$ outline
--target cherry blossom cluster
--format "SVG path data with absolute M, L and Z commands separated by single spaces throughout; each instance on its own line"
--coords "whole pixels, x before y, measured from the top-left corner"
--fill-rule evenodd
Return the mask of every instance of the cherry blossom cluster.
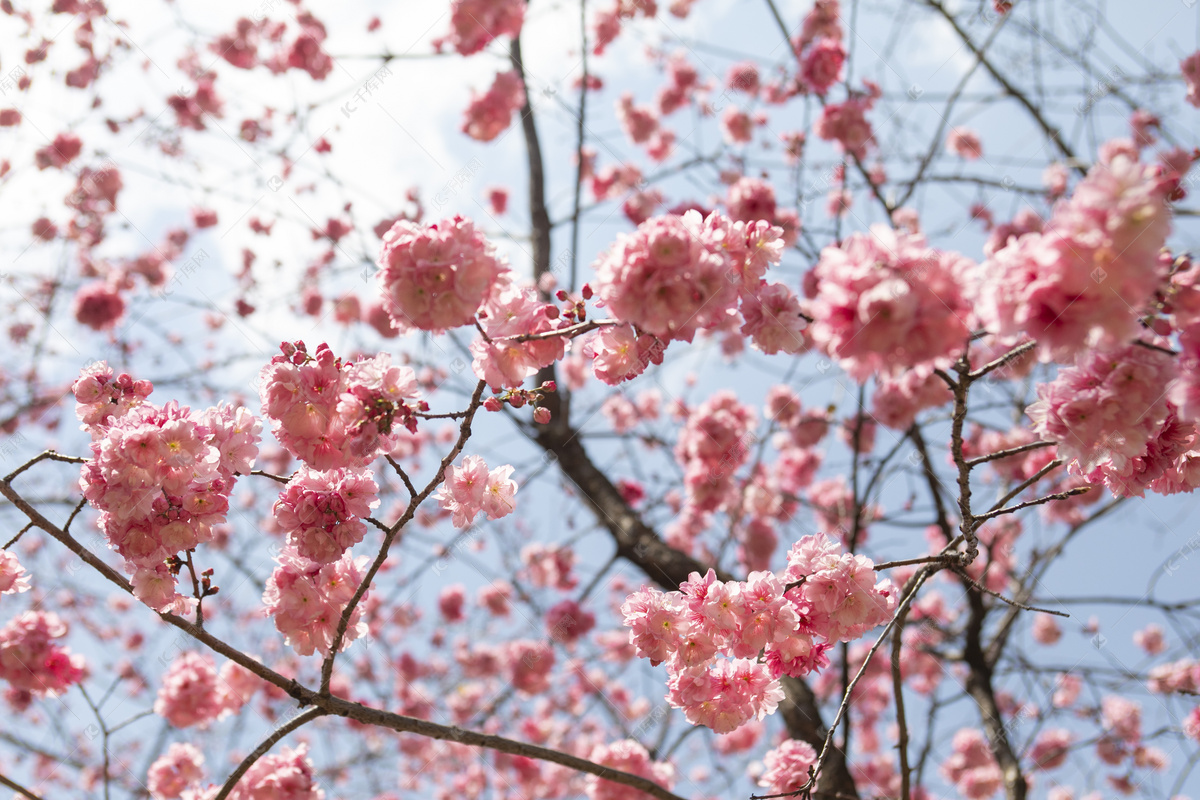
M 172 401 L 161 408 L 142 399 L 149 394 L 148 385 L 139 385 L 131 392 L 113 388 L 128 383 L 128 375 L 114 379 L 108 365 L 94 365 L 74 384 L 79 415 L 92 435 L 92 458 L 81 468 L 84 496 L 100 513 L 99 524 L 110 544 L 124 557 L 137 597 L 156 610 L 188 610 L 194 600 L 175 593 L 176 575 L 168 565 L 168 560 L 214 538 L 214 526 L 224 522 L 236 476 L 250 472 L 257 453 L 261 423 L 244 408 L 223 405 L 197 413 Z M 105 413 L 97 410 L 106 397 L 112 400 Z M 94 424 L 86 422 L 92 419 L 104 419 Z
M 1101 147 L 1101 159 L 1090 170 L 1070 198 L 1059 202 L 1042 230 L 1012 238 L 980 266 L 981 286 L 976 298 L 978 311 L 989 332 L 1005 335 L 1024 333 L 1037 340 L 1042 357 L 1067 361 L 1084 348 L 1115 345 L 1131 338 L 1137 331 L 1138 310 L 1151 298 L 1160 277 L 1159 255 L 1170 226 L 1167 198 L 1190 165 L 1188 160 L 1168 166 L 1140 163 L 1137 148 L 1129 141 L 1116 140 Z
M 519 111 L 526 101 L 525 87 L 520 75 L 514 70 L 496 74 L 491 85 L 485 93 L 473 97 L 465 112 L 465 118 L 462 128 L 463 132 L 477 141 L 486 142 L 492 141 L 511 125 L 513 114 Z
M 605 744 L 595 745 L 587 759 L 602 766 L 647 778 L 669 790 L 673 787 L 676 775 L 674 767 L 670 763 L 653 761 L 644 747 L 634 740 L 627 739 Z M 589 800 L 627 800 L 633 793 L 628 786 L 611 782 L 595 776 L 588 776 L 586 792 Z
M 317 470 L 368 466 L 380 453 L 387 453 L 400 444 L 399 427 L 416 432 L 416 412 L 426 408 L 420 400 L 416 375 L 410 367 L 393 365 L 387 352 L 356 362 L 343 362 L 324 344 L 319 345 L 315 354 L 309 354 L 303 342 L 283 343 L 281 351 L 260 373 L 260 398 L 277 440 L 293 455 Z
M 203 727 L 220 718 L 238 712 L 250 700 L 261 681 L 242 667 L 232 662 L 226 662 L 218 672 L 210 655 L 188 650 L 175 658 L 163 676 L 161 685 L 154 704 L 154 712 L 176 728 Z
M 495 254 L 494 247 L 469 219 L 458 216 L 423 226 L 403 219 L 396 222 L 384 235 L 384 243 L 377 262 L 379 267 L 378 278 L 393 324 L 403 331 L 415 330 L 440 331 L 472 323 L 481 306 L 506 281 L 509 272 L 507 264 Z
M 480 325 L 486 337 L 472 341 L 473 369 L 477 377 L 486 381 L 493 390 L 518 387 L 539 369 L 560 360 L 565 352 L 564 338 L 557 336 L 522 341 L 513 337 L 533 336 L 557 329 L 558 308 L 553 305 L 540 303 L 532 289 L 509 285 L 493 293 L 479 311 Z
M 31 587 L 30 577 L 20 563 L 16 554 L 12 551 L 0 549 L 0 594 L 11 594 L 27 592 Z
M 652 334 L 664 342 L 675 340 L 691 341 L 697 331 L 723 328 L 734 322 L 740 299 L 747 322 L 741 333 L 754 338 L 764 350 L 798 352 L 803 348 L 800 333 L 805 324 L 798 303 L 784 286 L 770 286 L 761 278 L 770 265 L 779 263 L 785 242 L 783 229 L 761 220 L 751 222 L 737 221 L 715 212 L 704 219 L 697 210 L 689 210 L 683 214 L 652 217 L 639 225 L 635 233 L 619 236 L 611 249 L 598 260 L 596 290 L 599 298 L 618 320 L 632 324 L 639 334 Z M 630 364 L 624 375 L 636 374 L 627 331 L 616 344 Z M 611 382 L 615 371 L 603 362 L 601 367 Z
M 288 542 L 302 556 L 323 566 L 337 561 L 347 549 L 362 540 L 367 528 L 362 521 L 379 502 L 377 495 L 378 488 L 370 472 L 364 469 L 335 469 L 320 473 L 302 465 L 288 483 L 273 508 L 275 519 L 288 534 Z
M 489 470 L 483 458 L 472 455 L 464 458 L 461 466 L 447 466 L 445 479 L 434 496 L 442 508 L 452 513 L 452 524 L 459 528 L 468 528 L 481 510 L 490 521 L 507 516 L 515 509 L 516 482 L 510 478 L 514 468 L 510 465 L 505 465 Z
M 754 411 L 750 406 L 741 403 L 734 392 L 722 389 L 702 403 L 690 415 L 676 442 L 675 457 L 684 468 L 688 502 L 699 511 L 714 511 L 726 506 L 735 485 L 734 474 L 750 457 L 752 447 L 757 440 L 753 433 L 756 423 Z
M 1197 431 L 1193 423 L 1179 419 L 1175 406 L 1166 399 L 1168 387 L 1175 373 L 1175 359 L 1161 350 L 1135 343 L 1114 349 L 1088 351 L 1078 355 L 1073 366 L 1061 368 L 1053 381 L 1038 386 L 1038 400 L 1027 409 L 1034 432 L 1057 443 L 1058 454 L 1068 461 L 1068 469 L 1094 483 L 1103 483 L 1117 496 L 1142 496 L 1146 488 L 1164 495 L 1189 490 L 1200 485 L 1200 454 L 1197 450 Z
M 295 748 L 283 747 L 276 753 L 268 753 L 254 762 L 238 781 L 227 796 L 231 800 L 323 800 L 327 795 L 319 785 L 314 765 L 307 754 L 308 744 L 302 743 Z M 202 788 L 197 784 L 202 778 L 202 757 L 197 760 L 198 752 L 169 750 L 167 755 L 157 760 L 151 770 L 156 769 L 161 788 L 173 790 L 182 784 L 186 787 L 177 795 L 163 795 L 163 797 L 179 797 L 183 800 L 215 800 L 221 787 L 212 785 Z
M 318 651 L 327 656 L 333 644 L 341 616 L 365 576 L 366 556 L 355 557 L 348 551 L 333 563 L 321 564 L 309 559 L 287 546 L 276 559 L 278 564 L 267 582 L 263 597 L 266 613 L 273 618 L 277 630 L 285 636 L 285 642 L 302 655 L 308 656 Z M 358 603 L 351 615 L 339 649 L 345 649 L 352 642 L 368 633 L 367 623 L 361 619 L 364 604 Z
M 526 7 L 526 0 L 453 0 L 451 7 L 451 32 L 443 39 L 435 40 L 434 45 L 439 51 L 447 42 L 461 55 L 468 56 L 482 51 L 491 41 L 501 36 L 518 37 L 523 24 Z
M 185 743 L 172 743 L 166 752 L 152 763 L 148 772 L 146 786 L 153 800 L 173 800 L 180 797 L 185 791 L 195 788 L 204 777 L 204 756 L 195 746 Z
M 873 225 L 869 234 L 853 233 L 839 246 L 826 247 L 805 283 L 814 322 L 808 330 L 816 345 L 845 368 L 856 380 L 863 381 L 873 374 L 894 374 L 922 363 L 948 358 L 963 347 L 970 329 L 971 307 L 961 288 L 975 266 L 963 256 L 930 248 L 923 236 Z
M 55 640 L 65 638 L 69 629 L 67 623 L 52 612 L 27 611 L 10 620 L 0 631 L 0 677 L 10 685 L 10 691 L 27 692 L 36 697 L 60 694 L 85 677 L 85 658 L 57 644 Z
M 719 581 L 711 569 L 704 578 L 694 572 L 676 593 L 646 587 L 630 595 L 620 609 L 637 654 L 654 664 L 667 663 L 669 703 L 683 710 L 689 721 L 726 734 L 753 719 L 772 714 L 783 695 L 778 679 L 782 675 L 801 677 L 829 665 L 824 652 L 840 641 L 851 642 L 891 618 L 896 603 L 894 587 L 886 580 L 877 583 L 873 564 L 867 557 L 839 553 L 839 546 L 822 533 L 799 540 L 789 552 L 789 565 L 782 577 L 767 571 L 752 572 L 746 581 Z
M 941 766 L 941 774 L 968 800 L 988 800 L 1004 786 L 1004 776 L 982 732 L 972 728 L 962 728 L 954 736 L 952 742 L 953 751 Z
M 764 770 L 758 781 L 759 786 L 768 788 L 771 794 L 796 793 L 809 782 L 809 769 L 816 764 L 817 754 L 814 748 L 806 742 L 798 739 L 787 739 L 777 747 L 766 752 L 763 757 Z

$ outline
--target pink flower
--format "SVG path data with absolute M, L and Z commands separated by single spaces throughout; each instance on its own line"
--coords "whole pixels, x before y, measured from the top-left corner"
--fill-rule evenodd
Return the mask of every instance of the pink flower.
M 978 160 L 982 155 L 982 151 L 980 139 L 977 133 L 970 129 L 958 127 L 951 129 L 947 135 L 946 144 L 948 150 L 961 158 L 969 160 Z
M 355 558 L 348 552 L 332 564 L 321 565 L 303 557 L 292 548 L 285 548 L 277 558 L 278 565 L 267 582 L 263 598 L 266 613 L 273 617 L 277 630 L 285 636 L 285 642 L 302 655 L 312 655 L 315 650 L 328 655 L 344 610 L 365 575 L 366 556 Z M 367 592 L 351 614 L 340 649 L 368 633 L 367 624 L 361 620 L 363 605 L 369 597 Z
M 508 677 L 514 688 L 526 695 L 535 695 L 546 691 L 550 686 L 549 675 L 555 660 L 554 651 L 549 643 L 530 640 L 516 640 L 508 643 L 506 653 L 508 664 Z
M 824 96 L 832 85 L 841 79 L 843 66 L 847 51 L 839 39 L 821 38 L 809 49 L 803 61 L 802 70 L 802 77 L 806 85 L 816 94 Z
M 1200 51 L 1190 55 L 1181 61 L 1180 68 L 1187 87 L 1186 101 L 1196 107 L 1200 107 Z
M 218 674 L 210 656 L 190 651 L 181 654 L 174 660 L 164 675 L 154 706 L 154 712 L 168 721 L 175 728 L 186 728 L 195 725 L 208 726 L 223 710 L 219 701 Z
M 194 745 L 183 743 L 172 743 L 165 754 L 151 764 L 147 778 L 147 788 L 154 800 L 173 800 L 180 797 L 184 791 L 197 785 L 204 777 L 204 756 Z
M 68 632 L 68 625 L 53 612 L 27 611 L 12 619 L 0 630 L 0 679 L 7 681 L 14 690 L 26 691 L 37 697 L 59 695 L 85 677 L 85 665 L 83 657 L 55 644 L 55 640 L 64 638 Z
M 869 106 L 862 98 L 853 98 L 842 103 L 826 105 L 816 123 L 814 129 L 818 136 L 824 141 L 836 141 L 844 152 L 859 158 L 866 156 L 868 146 L 874 143 L 872 128 L 864 115 Z
M 1195 741 L 1200 742 L 1200 706 L 1196 706 L 1188 715 L 1183 722 L 1182 729 L 1187 736 Z
M 650 363 L 661 363 L 665 345 L 657 338 L 648 334 L 638 337 L 630 325 L 606 326 L 596 333 L 585 349 L 592 354 L 594 371 L 597 378 L 609 385 L 615 385 L 641 374 Z
M 1034 620 L 1032 634 L 1035 641 L 1043 645 L 1052 645 L 1058 642 L 1062 638 L 1062 633 L 1061 629 L 1053 617 L 1047 614 L 1037 614 Z
M 366 466 L 381 453 L 391 451 L 398 442 L 397 423 L 415 434 L 418 388 L 415 373 L 408 366 L 393 366 L 387 352 L 356 363 L 347 363 L 336 357 L 326 344 L 319 345 L 315 354 L 309 356 L 303 342 L 283 344 L 282 351 L 260 372 L 260 396 L 265 414 L 272 420 L 275 435 L 288 451 L 316 470 Z
M 516 388 L 539 369 L 561 359 L 566 351 L 563 338 L 554 337 L 523 342 L 513 341 L 512 337 L 546 333 L 555 329 L 556 325 L 550 313 L 555 307 L 539 302 L 533 289 L 508 286 L 497 290 L 479 311 L 481 326 L 488 337 L 476 339 L 470 346 L 473 357 L 472 367 L 476 375 L 487 382 L 496 392 L 501 388 Z
M 485 142 L 492 141 L 510 126 L 513 114 L 519 111 L 526 101 L 525 88 L 520 76 L 516 70 L 497 74 L 488 90 L 482 95 L 474 94 L 465 114 L 465 120 L 462 127 L 463 132 L 474 139 Z
M 1101 707 L 1102 722 L 1106 730 L 1119 739 L 1128 744 L 1135 745 L 1141 741 L 1141 708 L 1138 703 L 1116 695 L 1109 695 L 1102 700 Z
M 254 763 L 241 778 L 229 796 L 230 800 L 323 800 L 325 792 L 318 786 L 314 766 L 307 756 L 307 744 L 300 744 L 294 749 L 285 746 L 277 753 L 269 753 Z
M 1030 749 L 1028 757 L 1036 769 L 1043 770 L 1055 769 L 1065 763 L 1073 738 L 1070 732 L 1064 729 L 1052 729 L 1045 731 L 1038 736 Z
M 574 600 L 566 599 L 554 605 L 547 611 L 545 621 L 548 634 L 552 640 L 568 644 L 572 644 L 578 641 L 592 630 L 596 624 L 595 615 L 584 609 Z
M 444 509 L 451 511 L 453 524 L 461 529 L 469 527 L 478 513 L 483 510 L 490 521 L 506 516 L 514 510 L 517 484 L 510 479 L 513 469 L 512 465 L 505 465 L 489 471 L 485 462 L 478 456 L 465 456 L 461 467 L 448 466 L 446 477 L 434 497 Z
M 450 623 L 459 622 L 465 619 L 464 609 L 465 599 L 465 588 L 460 584 L 452 584 L 442 588 L 438 597 L 438 606 L 440 614 L 445 621 Z
M 768 789 L 770 794 L 782 794 L 796 792 L 809 782 L 809 768 L 815 765 L 817 757 L 815 749 L 809 743 L 796 739 L 787 739 L 776 748 L 768 751 L 763 757 L 764 771 L 758 781 L 758 785 Z
M 731 144 L 743 144 L 751 142 L 755 125 L 755 121 L 749 114 L 734 106 L 729 106 L 721 116 L 721 125 L 725 140 Z
M 453 0 L 451 8 L 451 33 L 445 38 L 459 54 L 466 56 L 480 52 L 493 40 L 501 36 L 517 37 L 522 28 L 526 6 L 525 0 Z
M 1160 167 L 1138 163 L 1136 147 L 1114 149 L 1108 158 L 1094 165 L 1069 199 L 1057 204 L 1051 217 L 1039 233 L 1028 233 L 1010 241 L 981 265 L 975 306 L 988 331 L 1006 337 L 1023 333 L 1036 340 L 1041 357 L 1067 361 L 1080 350 L 1125 344 L 1138 330 L 1138 310 L 1150 299 L 1159 281 L 1160 264 L 1157 257 L 1171 225 L 1166 200 L 1172 182 L 1164 179 Z
M 0 549 L 0 594 L 10 594 L 27 592 L 31 587 L 29 576 L 13 551 Z
M 330 564 L 340 559 L 343 553 L 363 538 L 367 529 L 362 521 L 379 502 L 376 496 L 378 489 L 369 470 L 337 469 L 319 473 L 303 465 L 293 476 L 273 507 L 276 521 L 288 535 L 288 542 L 302 556 L 320 564 Z
M 811 277 L 815 288 L 811 311 L 815 321 L 808 330 L 813 340 L 860 382 L 875 373 L 893 374 L 923 362 L 948 357 L 961 348 L 969 331 L 970 307 L 961 289 L 971 262 L 957 254 L 930 249 L 921 235 L 894 231 L 873 225 L 870 235 L 852 234 L 838 247 L 825 247 Z
M 476 313 L 508 275 L 507 265 L 495 255 L 494 248 L 474 226 L 470 220 L 454 217 L 424 227 L 401 219 L 384 235 L 384 244 L 378 260 L 380 286 L 388 303 L 388 311 L 397 329 L 439 331 L 472 323 Z
M 653 109 L 646 106 L 634 106 L 632 93 L 624 92 L 618 100 L 616 106 L 616 116 L 625 133 L 634 144 L 644 144 L 658 131 L 658 119 Z
M 125 310 L 125 301 L 115 287 L 105 282 L 94 282 L 81 287 L 75 296 L 74 307 L 74 316 L 78 322 L 99 331 L 112 328 L 123 315 Z
M 743 61 L 730 66 L 725 82 L 727 87 L 732 90 L 741 92 L 753 96 L 757 95 L 761 86 L 758 67 L 753 61 Z
M 941 765 L 941 774 L 969 800 L 987 800 L 1004 786 L 1004 778 L 981 731 L 970 728 L 959 729 L 953 738 L 953 752 Z
M 1134 643 L 1150 655 L 1158 655 L 1166 650 L 1165 635 L 1160 625 L 1151 624 L 1133 634 Z
M 1144 487 L 1170 465 L 1170 459 L 1159 465 L 1157 472 L 1138 478 L 1136 487 L 1127 480 L 1141 470 L 1148 445 L 1167 420 L 1170 410 L 1165 395 L 1175 367 L 1174 359 L 1158 351 L 1132 344 L 1113 350 L 1094 350 L 1081 353 L 1073 366 L 1061 369 L 1053 382 L 1038 386 L 1038 401 L 1027 409 L 1035 433 L 1058 442 L 1058 455 L 1068 461 L 1068 468 L 1094 482 L 1106 482 L 1115 491 L 1127 488 L 1128 493 L 1140 495 Z M 1128 409 L 1138 409 L 1138 414 L 1129 414 Z
M 609 744 L 597 744 L 588 755 L 588 760 L 606 767 L 646 778 L 669 790 L 674 786 L 675 770 L 669 763 L 651 761 L 648 753 L 642 745 L 630 738 Z M 586 794 L 589 800 L 635 800 L 635 798 L 649 796 L 623 785 L 605 780 L 596 776 L 588 776 L 586 783 Z
M 808 349 L 803 333 L 808 323 L 802 316 L 799 300 L 784 284 L 769 284 L 764 280 L 757 293 L 744 296 L 741 309 L 745 322 L 741 329 L 741 333 L 752 338 L 755 348 L 768 355 L 781 352 L 795 355 Z
M 565 591 L 569 591 L 577 586 L 579 580 L 573 573 L 573 568 L 576 558 L 573 550 L 568 545 L 548 546 L 538 543 L 532 543 L 521 549 L 520 558 L 524 566 L 521 577 L 537 588 L 553 587 Z

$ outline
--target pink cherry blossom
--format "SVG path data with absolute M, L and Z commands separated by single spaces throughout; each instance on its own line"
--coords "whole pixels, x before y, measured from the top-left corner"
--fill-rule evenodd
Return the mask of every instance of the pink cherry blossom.
M 303 465 L 291 478 L 273 508 L 276 520 L 282 529 L 288 533 L 288 541 L 301 556 L 320 564 L 329 564 L 338 560 L 346 550 L 361 540 L 367 531 L 362 521 L 379 502 L 376 496 L 378 488 L 370 472 L 366 470 L 338 469 L 320 473 Z
M 781 794 L 797 792 L 809 782 L 809 768 L 815 765 L 817 758 L 816 750 L 808 743 L 798 739 L 787 739 L 777 747 L 768 751 L 763 757 L 764 771 L 758 781 L 758 785 L 767 789 L 769 794 Z
M 465 118 L 462 128 L 463 132 L 477 141 L 488 142 L 493 140 L 511 126 L 513 114 L 519 111 L 526 101 L 525 88 L 520 76 L 516 71 L 507 71 L 496 75 L 491 85 L 485 93 L 474 95 L 465 112 Z
M 452 513 L 452 521 L 455 527 L 468 528 L 480 511 L 484 511 L 489 520 L 499 519 L 511 513 L 515 508 L 514 497 L 518 486 L 510 477 L 514 468 L 510 465 L 503 465 L 489 471 L 487 466 L 481 457 L 472 455 L 464 458 L 461 467 L 447 467 L 445 479 L 434 496 L 442 507 Z
M 812 275 L 815 288 L 810 312 L 816 321 L 808 328 L 813 341 L 835 359 L 860 382 L 873 373 L 894 373 L 923 362 L 950 356 L 962 347 L 970 328 L 971 313 L 962 289 L 972 264 L 962 256 L 929 248 L 922 237 L 873 226 L 870 234 L 852 234 L 838 247 L 825 247 Z
M 364 576 L 367 558 L 362 556 L 355 558 L 348 551 L 334 563 L 322 565 L 309 560 L 290 548 L 285 548 L 277 558 L 278 565 L 267 582 L 263 598 L 266 613 L 274 619 L 277 630 L 285 636 L 285 642 L 302 655 L 312 655 L 315 650 L 328 655 L 344 610 Z M 345 649 L 355 640 L 367 634 L 367 624 L 361 620 L 363 606 L 360 602 L 351 615 L 340 648 Z
M 8 682 L 13 689 L 27 691 L 38 697 L 62 694 L 71 686 L 82 681 L 86 674 L 84 657 L 54 643 L 68 634 L 68 625 L 53 612 L 27 611 L 12 619 L 0 629 L 0 678 Z
M 154 706 L 155 713 L 164 718 L 175 728 L 187 728 L 195 725 L 206 726 L 218 717 L 223 709 L 219 701 L 218 673 L 210 656 L 193 651 L 182 653 L 174 659 L 164 675 Z
M 0 549 L 0 594 L 11 594 L 27 592 L 31 587 L 30 577 L 18 560 L 16 553 L 10 550 Z
M 381 268 L 377 276 L 394 326 L 403 331 L 415 330 L 440 331 L 472 323 L 475 314 L 507 275 L 507 265 L 496 256 L 494 248 L 467 218 L 455 217 L 425 226 L 401 219 L 384 236 L 384 244 L 377 262 Z
M 517 37 L 522 28 L 526 6 L 525 0 L 453 0 L 451 7 L 451 32 L 445 39 L 460 55 L 469 56 L 481 51 L 493 40 L 501 36 Z
M 588 755 L 588 760 L 606 767 L 647 778 L 668 790 L 675 786 L 675 770 L 669 763 L 652 761 L 644 747 L 634 740 L 626 739 L 608 744 L 597 744 Z M 586 784 L 586 794 L 589 800 L 630 800 L 638 796 L 645 797 L 644 793 L 635 791 L 626 786 L 602 779 L 596 776 L 588 776 Z
M 151 764 L 147 777 L 147 789 L 155 800 L 173 800 L 180 797 L 184 791 L 197 785 L 204 777 L 204 756 L 195 746 L 185 743 L 172 743 L 166 752 Z
M 824 37 L 817 40 L 804 57 L 801 74 L 805 83 L 810 90 L 823 97 L 832 86 L 842 78 L 842 69 L 847 53 L 840 39 Z
M 978 160 L 982 155 L 982 148 L 979 136 L 975 131 L 967 128 L 955 127 L 950 130 L 946 139 L 946 146 L 948 150 L 961 158 L 968 160 Z

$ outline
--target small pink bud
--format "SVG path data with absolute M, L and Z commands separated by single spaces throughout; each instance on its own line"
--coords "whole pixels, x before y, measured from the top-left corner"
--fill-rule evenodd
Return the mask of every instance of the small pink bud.
M 549 409 L 544 407 L 537 407 L 534 411 L 533 417 L 535 422 L 539 424 L 548 424 L 551 419 L 551 413 Z
M 486 399 L 483 404 L 484 410 L 491 412 L 496 412 L 502 409 L 503 405 L 497 397 L 493 396 Z

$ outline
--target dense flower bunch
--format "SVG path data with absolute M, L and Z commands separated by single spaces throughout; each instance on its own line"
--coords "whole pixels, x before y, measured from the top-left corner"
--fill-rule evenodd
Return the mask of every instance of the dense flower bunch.
M 469 56 L 481 51 L 495 38 L 506 35 L 512 37 L 518 36 L 523 25 L 526 6 L 525 0 L 453 0 L 451 8 L 451 33 L 443 40 L 436 41 L 434 45 L 440 47 L 443 42 L 448 42 L 460 55 Z
M 155 760 L 148 771 L 147 782 L 147 789 L 154 800 L 172 800 L 181 796 L 183 792 L 196 786 L 204 777 L 204 756 L 195 746 L 185 743 L 172 743 L 161 757 Z
M 739 401 L 735 393 L 728 390 L 721 390 L 705 401 L 690 414 L 676 444 L 675 457 L 685 470 L 685 482 L 689 504 L 701 511 L 714 511 L 725 505 L 735 484 L 733 475 L 749 458 L 752 447 L 757 440 L 753 433 L 756 421 L 753 409 Z
M 1004 786 L 1004 777 L 981 731 L 964 727 L 953 736 L 953 752 L 941 766 L 941 773 L 968 800 L 987 800 Z
M 511 125 L 513 116 L 526 102 L 525 87 L 519 74 L 514 70 L 497 74 L 488 90 L 481 95 L 475 95 L 465 111 L 465 118 L 462 128 L 463 132 L 475 140 L 483 142 L 492 141 Z
M 399 443 L 397 425 L 416 432 L 415 412 L 425 407 L 415 400 L 419 394 L 415 373 L 410 367 L 393 365 L 387 352 L 355 363 L 342 362 L 325 344 L 319 345 L 315 354 L 309 354 L 303 342 L 284 343 L 279 354 L 260 372 L 260 392 L 264 413 L 271 419 L 274 435 L 291 454 L 317 470 L 367 466 L 379 454 L 389 452 Z
M 329 564 L 338 560 L 347 549 L 363 539 L 366 529 L 362 521 L 379 502 L 376 496 L 378 488 L 370 472 L 363 469 L 336 469 L 320 473 L 303 465 L 292 477 L 274 507 L 275 518 L 288 534 L 288 542 L 302 556 L 320 564 Z
M 277 630 L 285 636 L 285 642 L 302 655 L 308 656 L 319 650 L 324 656 L 329 654 L 343 612 L 365 575 L 366 556 L 355 557 L 347 551 L 336 562 L 325 564 L 314 562 L 289 547 L 283 550 L 277 558 L 278 565 L 267 582 L 263 597 L 266 613 L 274 619 Z M 340 649 L 345 649 L 349 644 L 367 633 L 367 625 L 361 618 L 364 604 L 358 603 L 351 614 Z
M 71 653 L 69 649 L 60 646 L 54 642 L 68 634 L 68 624 L 52 612 L 27 611 L 9 621 L 0 631 L 0 677 L 11 685 L 10 691 L 24 691 L 39 697 L 59 694 L 82 680 L 85 674 L 85 663 L 82 655 Z
M 176 728 L 185 728 L 195 725 L 206 726 L 214 720 L 237 712 L 250 700 L 261 683 L 253 674 L 234 662 L 226 662 L 218 672 L 210 655 L 189 651 L 180 654 L 172 663 L 165 674 L 153 710 Z
M 472 323 L 476 313 L 508 274 L 508 267 L 470 220 L 458 216 L 423 227 L 407 220 L 399 220 L 384 235 L 384 243 L 377 262 L 380 269 L 378 277 L 393 324 L 403 331 L 414 330 L 440 331 Z
M 307 754 L 308 744 L 301 743 L 295 748 L 284 747 L 277 753 L 266 754 L 253 763 L 229 793 L 228 800 L 322 800 L 327 796 L 318 783 L 315 768 Z M 190 753 L 177 753 L 178 762 L 166 762 L 160 768 L 173 788 L 185 777 L 191 779 L 200 770 Z M 215 800 L 220 787 L 210 785 L 202 789 L 193 785 L 182 792 L 182 800 Z
M 970 330 L 971 310 L 961 286 L 974 266 L 963 256 L 930 248 L 920 234 L 906 233 L 872 225 L 870 234 L 852 234 L 839 246 L 826 247 L 806 282 L 814 321 L 808 330 L 815 344 L 836 360 L 856 379 L 862 382 L 872 375 L 896 373 L 924 362 L 946 358 L 962 348 Z
M 653 761 L 644 747 L 634 740 L 627 739 L 605 744 L 600 744 L 594 747 L 587 759 L 606 767 L 647 778 L 669 790 L 674 785 L 675 775 L 674 767 L 670 763 Z M 588 776 L 586 792 L 589 800 L 627 800 L 634 794 L 629 787 L 604 780 L 595 776 Z
M 473 357 L 472 365 L 476 376 L 485 381 L 495 390 L 502 388 L 516 388 L 539 369 L 561 359 L 565 351 L 564 338 L 556 336 L 528 341 L 514 341 L 512 337 L 540 334 L 556 329 L 557 307 L 539 302 L 533 289 L 509 285 L 492 294 L 480 310 L 480 324 L 487 337 L 474 340 L 470 347 Z
M 27 592 L 31 587 L 30 578 L 14 552 L 7 550 L 0 549 L 0 594 L 11 594 Z
M 989 332 L 1007 335 L 1025 333 L 1037 340 L 1042 357 L 1065 361 L 1084 348 L 1116 345 L 1136 334 L 1139 310 L 1152 295 L 1159 280 L 1159 254 L 1171 224 L 1167 198 L 1181 176 L 1156 165 L 1140 163 L 1133 143 L 1117 141 L 1104 146 L 1101 160 L 1095 164 L 1070 198 L 1059 202 L 1042 230 L 1016 237 L 981 265 L 982 288 L 977 297 L 979 312 Z
M 717 580 L 712 569 L 703 578 L 696 572 L 674 593 L 645 587 L 629 596 L 621 610 L 637 655 L 668 666 L 668 702 L 684 711 L 689 721 L 725 733 L 773 712 L 783 695 L 778 679 L 783 674 L 800 677 L 829 664 L 824 652 L 839 641 L 853 641 L 889 619 L 895 607 L 895 592 L 889 580 L 876 583 L 873 563 L 865 557 L 838 553 L 839 546 L 822 533 L 799 540 L 789 552 L 789 565 L 782 577 L 766 571 L 752 572 L 745 582 Z
M 651 364 L 662 363 L 666 344 L 656 336 L 646 333 L 639 335 L 631 325 L 622 324 L 604 327 L 593 336 L 585 347 L 585 354 L 590 355 L 595 376 L 604 383 L 615 386 L 640 374 Z
M 769 789 L 771 794 L 796 793 L 809 782 L 809 769 L 816 763 L 817 754 L 814 748 L 806 742 L 796 739 L 787 739 L 777 747 L 767 752 L 763 757 L 764 772 L 759 779 L 758 785 Z
M 125 559 L 137 597 L 156 610 L 187 610 L 193 601 L 175 593 L 176 576 L 167 565 L 168 559 L 213 539 L 215 525 L 224 522 L 236 476 L 250 472 L 256 456 L 261 423 L 243 408 L 224 405 L 196 413 L 171 401 L 162 409 L 142 399 L 150 393 L 146 386 L 114 391 L 113 387 L 130 384 L 128 375 L 114 379 L 107 365 L 97 365 L 86 371 L 72 386 L 78 401 L 78 415 L 92 435 L 92 459 L 83 465 L 81 481 L 85 498 L 100 511 L 99 524 L 109 542 Z M 97 410 L 107 397 L 112 401 L 106 414 Z
M 1068 460 L 1068 468 L 1093 483 L 1104 483 L 1118 496 L 1142 495 L 1147 488 L 1163 494 L 1187 491 L 1200 485 L 1200 455 L 1196 451 L 1196 428 L 1191 422 L 1181 421 L 1165 395 L 1176 368 L 1174 357 L 1152 347 L 1131 344 L 1116 349 L 1081 352 L 1073 366 L 1060 369 L 1054 381 L 1037 386 L 1039 399 L 1027 409 L 1035 432 L 1058 443 L 1058 454 Z
M 692 209 L 681 215 L 656 216 L 640 224 L 633 234 L 619 235 L 615 244 L 596 264 L 596 292 L 615 317 L 665 341 L 678 340 L 691 341 L 698 330 L 716 328 L 727 322 L 737 307 L 742 289 L 756 290 L 761 277 L 770 264 L 778 264 L 783 252 L 782 229 L 765 222 L 754 223 L 736 222 L 715 212 L 706 219 Z
M 514 510 L 517 485 L 511 478 L 513 466 L 505 465 L 489 470 L 482 457 L 472 455 L 464 458 L 461 467 L 447 466 L 445 479 L 434 496 L 442 508 L 451 512 L 453 525 L 460 528 L 468 528 L 479 512 L 483 511 L 491 521 L 508 515 Z

